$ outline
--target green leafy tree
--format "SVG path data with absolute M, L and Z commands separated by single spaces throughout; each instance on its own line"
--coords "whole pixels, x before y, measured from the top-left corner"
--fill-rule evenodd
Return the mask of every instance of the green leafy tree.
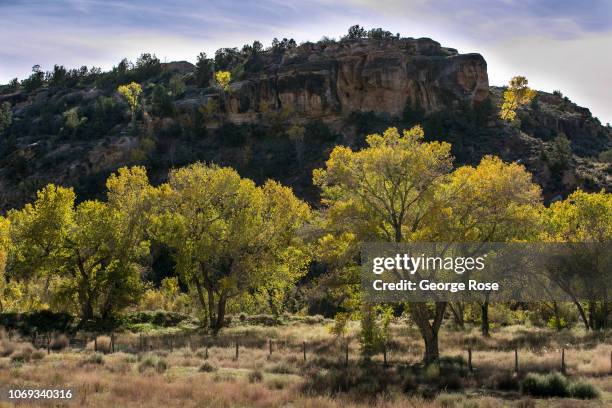
M 353 25 L 348 29 L 348 33 L 346 37 L 348 39 L 358 39 L 367 37 L 367 32 L 364 28 L 359 25 Z
M 455 242 L 463 242 L 480 243 L 536 240 L 540 225 L 538 221 L 541 210 L 541 189 L 533 182 L 531 174 L 521 165 L 514 163 L 505 163 L 495 156 L 485 156 L 476 167 L 464 166 L 457 169 L 451 174 L 449 179 L 438 192 L 438 202 L 445 203 L 444 207 L 431 225 L 431 239 Z M 484 336 L 489 336 L 488 296 L 480 302 L 481 316 L 481 329 Z M 463 321 L 463 304 L 451 304 L 450 307 L 460 327 Z
M 382 135 L 375 134 L 367 137 L 368 148 L 355 152 L 345 147 L 335 147 L 324 169 L 315 170 L 313 178 L 316 185 L 320 186 L 327 216 L 323 224 L 333 238 L 326 237 L 320 244 L 334 247 L 341 236 L 347 237 L 347 233 L 357 238 L 351 242 L 366 241 L 409 242 L 483 242 L 501 239 L 506 240 L 527 228 L 533 212 L 532 205 L 539 201 L 539 189 L 531 183 L 531 177 L 522 166 L 504 163 L 495 158 L 485 158 L 478 167 L 462 167 L 451 173 L 452 166 L 449 143 L 423 142 L 423 130 L 418 126 L 401 134 L 394 128 L 389 129 Z M 446 301 L 427 303 L 408 303 L 408 310 L 423 338 L 425 345 L 424 361 L 428 363 L 439 358 L 438 335 L 447 305 Z M 349 257 L 345 260 L 348 264 L 355 261 Z
M 290 189 L 270 180 L 261 187 L 256 187 L 251 180 L 241 178 L 233 169 L 197 164 L 171 172 L 168 183 L 158 188 L 158 207 L 152 225 L 154 235 L 173 250 L 177 266 L 185 281 L 197 292 L 200 305 L 206 312 L 209 325 L 215 332 L 223 328 L 227 302 L 249 291 L 281 290 L 287 283 L 293 282 L 305 272 L 307 256 L 297 235 L 298 230 L 309 215 L 308 206 L 296 198 Z
M 436 189 L 452 167 L 449 143 L 423 142 L 424 134 L 422 128 L 417 126 L 400 134 L 396 128 L 389 128 L 383 135 L 375 134 L 367 137 L 368 148 L 355 152 L 346 147 L 336 147 L 332 152 L 325 168 L 315 170 L 313 176 L 314 183 L 322 189 L 322 199 L 327 209 L 326 228 L 337 233 L 350 232 L 363 241 L 411 242 L 420 238 L 427 215 L 432 213 Z M 410 312 L 422 335 L 426 346 L 424 360 L 429 363 L 437 359 L 439 355 L 437 337 L 447 303 L 438 302 L 434 305 L 432 320 L 428 305 L 421 303 L 410 304 Z
M 0 106 L 0 136 L 2 136 L 10 126 L 12 122 L 12 111 L 11 106 L 9 102 L 3 102 Z
M 546 241 L 576 243 L 609 243 L 612 239 L 612 194 L 604 191 L 596 193 L 589 193 L 578 190 L 564 200 L 553 203 L 544 214 L 545 226 L 542 233 L 542 239 Z M 586 329 L 602 329 L 607 328 L 609 317 L 612 313 L 608 298 L 598 302 L 593 299 L 585 304 L 581 302 L 573 301 L 584 324 Z M 605 287 L 610 282 L 601 282 L 600 277 L 594 276 L 586 270 L 578 278 L 583 279 L 586 286 L 596 285 Z
M 144 168 L 123 168 L 107 180 L 108 202 L 86 201 L 75 206 L 75 193 L 70 189 L 49 185 L 40 191 L 34 204 L 25 206 L 23 210 L 9 212 L 15 246 L 14 275 L 25 279 L 39 277 L 46 281 L 45 290 L 53 289 L 53 299 L 61 308 L 77 312 L 83 320 L 95 318 L 108 318 L 115 312 L 137 301 L 142 288 L 139 261 L 148 254 L 148 243 L 144 238 L 146 208 L 150 200 L 145 199 L 149 186 Z
M 197 85 L 201 87 L 207 87 L 212 79 L 213 67 L 213 61 L 207 57 L 207 55 L 202 51 L 197 57 L 195 76 Z
M 180 97 L 185 93 L 186 87 L 185 82 L 182 77 L 181 75 L 174 75 L 170 78 L 169 83 L 169 89 L 172 95 L 175 99 Z

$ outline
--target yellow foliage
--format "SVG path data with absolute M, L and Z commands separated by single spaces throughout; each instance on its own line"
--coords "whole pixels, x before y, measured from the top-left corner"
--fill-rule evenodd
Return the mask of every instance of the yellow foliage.
M 129 105 L 133 116 L 137 109 L 139 102 L 139 98 L 142 92 L 142 88 L 141 85 L 135 82 L 132 82 L 126 85 L 122 85 L 118 87 L 118 91 L 126 100 Z
M 215 78 L 218 84 L 223 90 L 227 90 L 229 86 L 229 84 L 231 80 L 231 73 L 228 71 L 219 71 L 215 73 Z
M 499 115 L 501 119 L 512 123 L 516 118 L 516 110 L 522 106 L 529 103 L 535 97 L 536 93 L 534 90 L 528 87 L 528 80 L 522 76 L 516 76 L 510 80 L 508 88 L 504 93 L 500 113 Z

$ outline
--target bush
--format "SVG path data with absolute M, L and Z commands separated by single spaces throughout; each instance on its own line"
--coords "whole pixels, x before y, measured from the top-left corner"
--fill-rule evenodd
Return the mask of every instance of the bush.
M 111 352 L 111 338 L 108 336 L 98 336 L 95 341 L 91 341 L 86 345 L 87 350 L 101 352 L 107 354 Z
M 523 394 L 541 397 L 565 397 L 569 396 L 569 383 L 565 377 L 558 373 L 555 373 L 544 375 L 529 373 L 521 383 L 521 387 Z
M 254 370 L 250 372 L 248 376 L 248 379 L 250 383 L 261 382 L 263 379 L 263 373 L 259 370 Z
M 90 355 L 85 359 L 82 362 L 82 364 L 104 365 L 104 358 L 102 354 L 97 352 Z
M 12 362 L 29 362 L 35 350 L 34 350 L 33 346 L 27 343 L 21 345 L 12 353 L 10 357 Z
M 213 372 L 217 371 L 217 368 L 208 362 L 204 362 L 199 368 L 200 373 L 201 372 L 205 372 L 210 373 L 208 372 Z
M 61 334 L 54 337 L 50 344 L 50 349 L 54 351 L 61 351 L 69 347 L 70 343 L 69 339 L 66 335 L 62 334 Z
M 9 356 L 16 350 L 17 346 L 17 344 L 11 341 L 6 338 L 0 338 L 0 357 L 5 357 Z
M 153 370 L 159 374 L 163 373 L 167 370 L 169 366 L 166 360 L 158 357 L 154 355 L 148 355 L 142 359 L 138 367 L 138 372 L 143 373 L 149 370 Z
M 46 354 L 43 350 L 35 350 L 31 355 L 31 359 L 34 360 L 43 360 Z
M 580 380 L 582 381 L 577 381 L 571 384 L 569 390 L 570 394 L 573 398 L 584 399 L 596 399 L 600 397 L 600 392 L 595 386 L 590 383 Z

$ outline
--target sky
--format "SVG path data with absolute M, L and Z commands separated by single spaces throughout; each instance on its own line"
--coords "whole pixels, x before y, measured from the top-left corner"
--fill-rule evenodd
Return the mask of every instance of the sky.
M 406 37 L 428 37 L 463 53 L 477 52 L 483 55 L 488 64 L 489 81 L 493 85 L 503 85 L 514 75 L 525 75 L 533 88 L 550 92 L 560 90 L 573 101 L 590 109 L 604 124 L 612 120 L 612 0 L 286 0 L 215 0 L 207 1 L 185 0 L 0 0 L 0 84 L 16 77 L 23 78 L 29 75 L 32 66 L 36 64 L 49 71 L 56 63 L 67 67 L 94 66 L 108 69 L 125 57 L 133 61 L 143 52 L 155 53 L 162 61 L 186 60 L 193 62 L 202 50 L 211 56 L 220 47 L 238 47 L 257 40 L 268 46 L 274 37 L 294 38 L 297 42 L 318 40 L 324 36 L 339 38 L 351 25 L 359 24 L 367 28 L 380 27 Z

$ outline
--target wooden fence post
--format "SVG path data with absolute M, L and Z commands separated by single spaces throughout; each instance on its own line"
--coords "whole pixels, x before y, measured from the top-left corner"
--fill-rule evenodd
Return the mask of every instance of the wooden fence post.
M 472 349 L 470 348 L 468 348 L 468 368 L 469 372 L 473 372 L 472 359 Z
M 143 337 L 141 332 L 139 335 L 139 351 L 143 352 Z
M 272 346 L 272 339 L 269 339 L 269 356 L 271 356 L 273 351 Z
M 519 349 L 515 348 L 515 372 L 518 373 L 519 371 L 519 363 L 518 350 Z
M 348 367 L 349 359 L 349 341 L 347 338 L 345 346 L 345 366 Z
M 306 341 L 303 341 L 303 360 L 306 361 Z
M 97 336 L 98 335 L 94 334 L 94 352 L 97 352 L 98 351 L 97 340 Z
M 385 368 L 388 367 L 387 356 L 387 350 L 386 343 L 383 347 L 383 354 L 384 366 Z
M 47 338 L 47 353 L 49 356 L 50 352 L 51 336 L 50 332 L 49 331 Z
M 565 375 L 566 371 L 565 356 L 565 350 L 563 347 L 562 351 L 561 360 L 561 373 Z
M 114 353 L 115 351 L 115 338 L 114 333 L 111 333 L 110 337 L 111 343 L 111 353 Z
M 236 362 L 239 358 L 239 346 L 238 339 L 236 339 L 235 346 L 235 356 Z

